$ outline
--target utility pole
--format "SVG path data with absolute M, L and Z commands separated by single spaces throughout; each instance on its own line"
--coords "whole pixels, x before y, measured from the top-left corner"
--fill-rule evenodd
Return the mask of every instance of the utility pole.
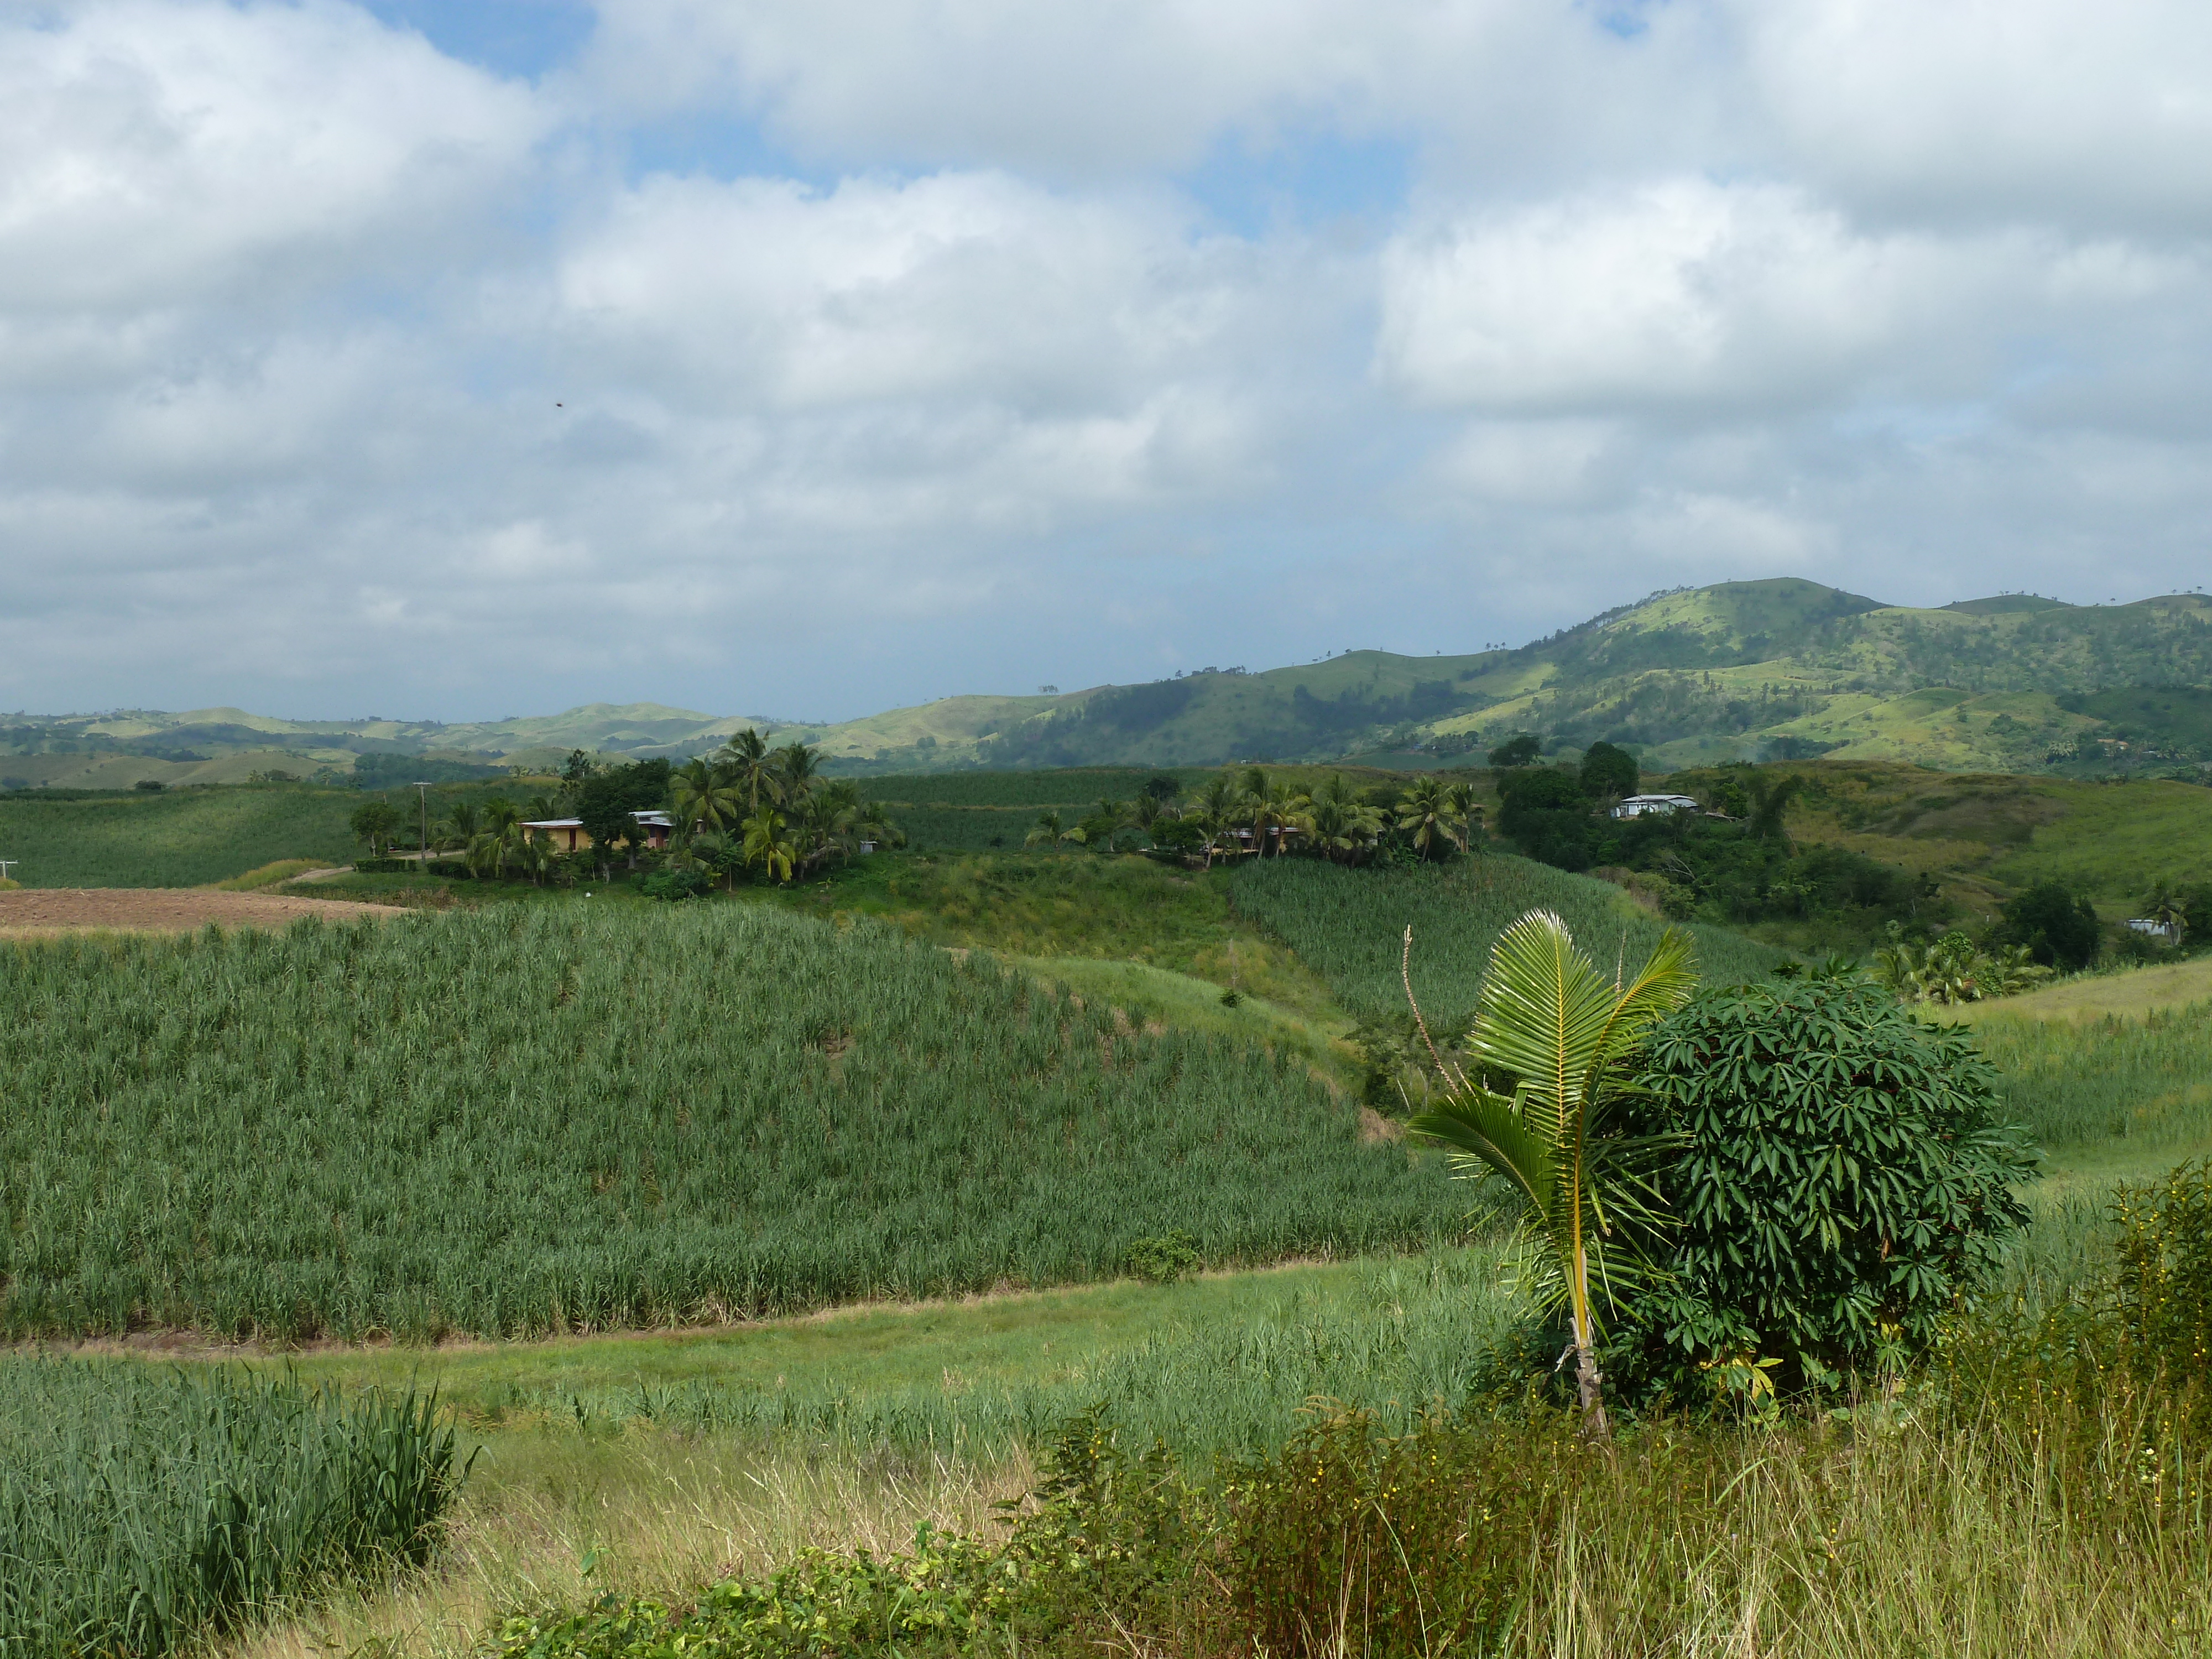
M 417 787 L 421 811 L 421 836 L 418 848 L 420 867 L 426 871 L 429 854 L 428 842 L 427 789 L 431 786 L 428 781 L 417 781 L 411 787 Z

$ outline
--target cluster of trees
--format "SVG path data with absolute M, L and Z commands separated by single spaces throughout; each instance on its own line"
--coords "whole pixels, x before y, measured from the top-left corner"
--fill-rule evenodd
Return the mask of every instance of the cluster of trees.
M 1498 939 L 1463 1066 L 1438 1060 L 1435 1103 L 1408 1123 L 1415 1135 L 1443 1144 L 1471 1175 L 1498 1175 L 1523 1213 L 1534 1273 L 1559 1318 L 1540 1363 L 1553 1370 L 1571 1358 L 1586 1426 L 1602 1435 L 1607 1382 L 1681 1399 L 1707 1393 L 1769 1410 L 1782 1393 L 1892 1375 L 1992 1273 L 2027 1212 L 2015 1189 L 2035 1158 L 2024 1131 L 2000 1119 L 1995 1074 L 1962 1034 L 1923 1026 L 1877 988 L 1847 971 L 1698 994 L 1689 940 L 1672 930 L 1627 986 L 1583 953 L 1556 915 L 1532 911 Z
M 692 761 L 672 775 L 669 808 L 674 832 L 671 864 L 676 872 L 719 877 L 730 886 L 742 871 L 787 884 L 833 860 L 848 860 L 866 845 L 901 846 L 905 839 L 879 804 L 863 802 L 856 782 L 822 777 L 818 751 L 797 742 L 771 750 L 757 730 L 749 727 L 732 736 L 713 756 Z
M 502 797 L 454 800 L 431 827 L 429 854 L 458 854 L 471 876 L 510 876 L 539 882 L 594 872 L 604 881 L 618 856 L 635 870 L 654 831 L 638 815 L 665 813 L 670 828 L 666 867 L 649 877 L 671 896 L 702 890 L 717 878 L 730 884 L 742 871 L 785 883 L 868 844 L 901 846 L 904 838 L 878 805 L 862 802 L 856 783 L 822 777 L 818 751 L 797 743 L 770 750 L 757 730 L 736 732 L 716 753 L 676 769 L 665 757 L 608 766 L 578 750 L 570 754 L 557 794 L 538 794 L 520 804 Z M 381 799 L 366 802 L 352 814 L 352 829 L 376 857 L 388 852 L 412 822 L 404 808 Z M 552 837 L 530 823 L 574 817 L 592 845 L 573 854 L 562 852 Z
M 1217 857 L 1307 854 L 1352 865 L 1395 856 L 1436 861 L 1480 848 L 1484 833 L 1483 812 L 1464 785 L 1426 776 L 1405 786 L 1355 789 L 1343 774 L 1333 774 L 1310 793 L 1258 767 L 1213 777 L 1194 800 L 1183 802 L 1179 781 L 1164 775 L 1149 781 L 1133 801 L 1103 799 L 1091 813 L 1072 822 L 1055 810 L 1042 813 L 1025 840 L 1029 847 L 1072 845 L 1106 851 L 1149 850 L 1212 864 Z
M 1941 915 L 1932 883 L 1840 847 L 1799 848 L 1788 834 L 1786 819 L 1803 781 L 1745 767 L 1727 769 L 1710 783 L 1700 782 L 1702 809 L 1613 818 L 1607 809 L 1636 786 L 1633 758 L 1613 744 L 1592 744 L 1579 769 L 1533 768 L 1501 772 L 1499 827 L 1527 856 L 1572 872 L 1607 867 L 1641 873 L 1665 913 L 1677 920 L 1699 915 L 1733 922 L 1848 919 L 1862 923 L 1924 922 Z

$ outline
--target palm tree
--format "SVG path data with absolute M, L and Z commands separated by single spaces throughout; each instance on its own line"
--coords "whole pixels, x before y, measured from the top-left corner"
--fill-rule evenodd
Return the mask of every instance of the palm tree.
M 1412 840 L 1415 851 L 1424 858 L 1440 858 L 1459 842 L 1459 821 L 1463 816 L 1456 790 L 1432 776 L 1420 778 L 1407 787 L 1399 805 L 1398 827 L 1412 831 Z
M 813 789 L 818 776 L 820 760 L 819 751 L 796 741 L 775 750 L 772 758 L 781 790 L 780 799 L 785 805 L 793 805 Z
M 687 833 L 703 829 L 716 831 L 736 821 L 743 806 L 742 796 L 729 772 L 702 759 L 695 759 L 671 776 L 672 801 L 677 826 Z
M 744 858 L 748 866 L 760 866 L 772 879 L 787 883 L 792 878 L 793 845 L 782 833 L 786 824 L 784 816 L 764 804 L 744 823 Z
M 809 868 L 834 853 L 848 858 L 858 845 L 855 828 L 860 812 L 859 786 L 848 780 L 829 783 L 800 799 L 796 808 L 799 832 L 797 838 L 801 868 Z
M 714 757 L 744 796 L 746 813 L 756 812 L 764 799 L 772 803 L 783 800 L 783 783 L 764 738 L 756 728 L 748 727 L 731 735 Z
M 2182 941 L 2186 929 L 2186 902 L 2164 878 L 2154 881 L 2143 901 L 2142 918 L 2159 925 L 2169 942 L 2177 945 Z
M 1243 805 L 1243 816 L 1253 831 L 1255 851 L 1265 857 L 1272 836 L 1276 854 L 1283 852 L 1285 832 L 1297 826 L 1309 803 L 1306 796 L 1287 784 L 1270 783 L 1257 768 L 1248 774 L 1248 784 L 1257 779 L 1259 787 L 1246 789 Z
M 1051 846 L 1058 842 L 1063 832 L 1061 815 L 1056 811 L 1048 810 L 1040 814 L 1036 824 L 1024 838 L 1024 847 Z
M 1469 1073 L 1436 1061 L 1442 1085 L 1438 1105 L 1409 1120 L 1413 1133 L 1444 1144 L 1464 1170 L 1480 1165 L 1504 1176 L 1517 1192 L 1553 1293 L 1569 1310 L 1580 1401 L 1591 1433 L 1607 1432 L 1595 1352 L 1600 1323 L 1592 1292 L 1593 1273 L 1610 1301 L 1612 1283 L 1634 1273 L 1637 1237 L 1660 1224 L 1646 1169 L 1672 1141 L 1624 1133 L 1620 1108 L 1637 1094 L 1628 1070 L 1651 1026 L 1686 1001 L 1697 978 L 1690 939 L 1669 928 L 1632 984 L 1607 981 L 1554 913 L 1535 909 L 1510 926 L 1494 945 L 1478 1020 L 1468 1040 Z M 1493 1075 L 1513 1080 L 1510 1096 L 1486 1086 Z
M 882 802 L 869 802 L 861 808 L 858 818 L 858 829 L 861 838 L 873 842 L 879 848 L 902 848 L 906 844 L 907 836 L 890 817 Z
M 480 814 L 475 804 L 464 799 L 454 802 L 447 812 L 441 836 L 441 848 L 457 845 L 465 849 L 479 831 Z
M 718 831 L 703 830 L 690 836 L 684 845 L 684 855 L 696 865 L 725 878 L 726 890 L 733 890 L 734 872 L 745 863 L 743 844 Z

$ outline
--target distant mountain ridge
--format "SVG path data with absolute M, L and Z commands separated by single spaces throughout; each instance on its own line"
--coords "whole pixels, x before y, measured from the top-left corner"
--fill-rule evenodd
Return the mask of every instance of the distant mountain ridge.
M 345 773 L 358 755 L 423 755 L 488 764 L 544 766 L 576 747 L 607 755 L 687 757 L 742 726 L 817 745 L 837 772 L 923 772 L 968 768 L 1318 760 L 1422 750 L 1432 757 L 1478 751 L 1517 731 L 1575 750 L 1601 738 L 1633 746 L 1652 771 L 1722 760 L 1823 754 L 1991 771 L 2195 769 L 2212 761 L 2212 597 L 2176 593 L 2123 605 L 2076 606 L 2027 594 L 2002 594 L 1934 609 L 1903 608 L 1802 579 L 1778 578 L 1660 592 L 1516 649 L 1423 658 L 1369 650 L 1260 672 L 1210 670 L 1146 684 L 1026 696 L 962 696 L 836 724 L 799 723 L 642 704 L 589 704 L 554 715 L 455 725 L 404 721 L 289 722 L 228 708 L 0 720 L 0 779 L 13 783 L 89 781 L 152 767 L 169 781 L 219 781 L 293 757 L 307 772 Z

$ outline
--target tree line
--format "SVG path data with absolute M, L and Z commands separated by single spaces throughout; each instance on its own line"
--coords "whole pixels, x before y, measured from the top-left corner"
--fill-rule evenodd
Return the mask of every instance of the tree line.
M 556 790 L 518 802 L 502 796 L 453 800 L 429 827 L 427 856 L 455 855 L 470 876 L 544 881 L 593 873 L 605 881 L 619 858 L 635 871 L 643 850 L 665 835 L 666 854 L 648 879 L 669 897 L 702 890 L 718 879 L 729 887 L 741 873 L 785 884 L 873 846 L 902 846 L 904 837 L 880 805 L 862 801 L 856 782 L 822 776 L 819 751 L 798 742 L 771 749 L 755 728 L 733 733 L 716 751 L 676 768 L 665 757 L 612 765 L 572 750 Z M 404 807 L 386 800 L 367 801 L 351 815 L 350 826 L 375 858 L 387 856 L 411 821 Z M 565 853 L 544 823 L 573 817 L 591 846 Z
M 1436 860 L 1480 850 L 1484 836 L 1484 813 L 1466 784 L 1427 776 L 1407 784 L 1356 788 L 1342 773 L 1333 774 L 1310 792 L 1293 781 L 1257 767 L 1214 776 L 1194 799 L 1183 800 L 1180 781 L 1164 775 L 1153 778 L 1130 800 L 1102 799 L 1089 813 L 1073 818 L 1054 809 L 1042 813 L 1025 839 L 1027 847 L 1084 847 L 1102 852 L 1147 850 L 1211 866 L 1218 858 L 1310 855 L 1350 865 L 1400 859 Z

